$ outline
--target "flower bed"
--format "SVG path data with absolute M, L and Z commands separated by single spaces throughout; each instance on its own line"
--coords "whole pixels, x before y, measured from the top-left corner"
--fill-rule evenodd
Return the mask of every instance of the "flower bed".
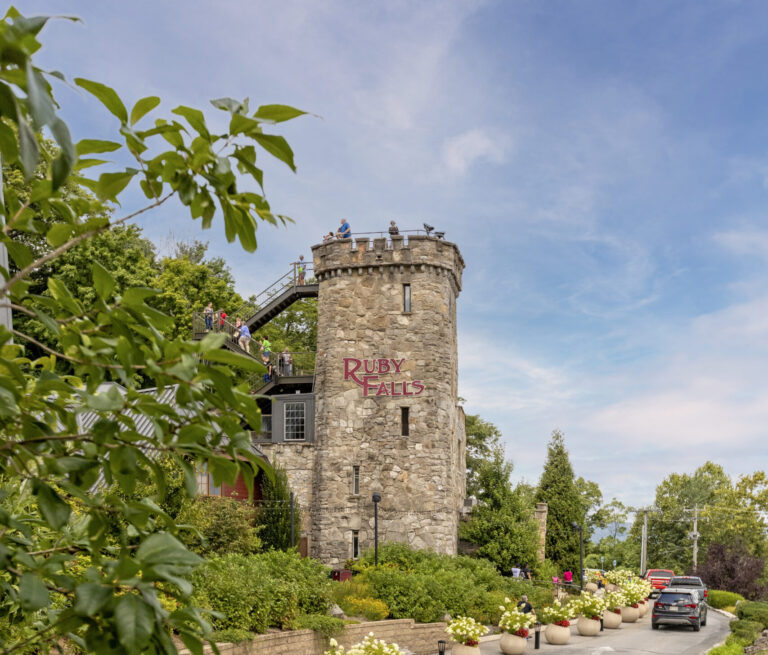
M 478 646 L 480 637 L 489 632 L 487 628 L 470 617 L 458 616 L 447 624 L 446 631 L 456 643 L 468 646 Z

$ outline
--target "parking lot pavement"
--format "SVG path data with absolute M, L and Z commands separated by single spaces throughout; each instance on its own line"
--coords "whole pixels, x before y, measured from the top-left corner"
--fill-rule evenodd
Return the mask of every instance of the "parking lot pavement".
M 715 645 L 723 641 L 729 632 L 729 619 L 715 612 L 709 611 L 707 624 L 697 633 L 687 626 L 661 626 L 659 630 L 652 630 L 650 623 L 650 613 L 634 624 L 625 623 L 617 630 L 606 630 L 594 637 L 584 637 L 578 634 L 574 623 L 570 643 L 564 646 L 555 646 L 547 644 L 542 632 L 540 650 L 534 650 L 534 640 L 532 634 L 525 655 L 533 655 L 537 653 L 560 653 L 567 655 L 702 655 Z M 480 643 L 482 655 L 499 655 L 501 652 L 498 639 Z

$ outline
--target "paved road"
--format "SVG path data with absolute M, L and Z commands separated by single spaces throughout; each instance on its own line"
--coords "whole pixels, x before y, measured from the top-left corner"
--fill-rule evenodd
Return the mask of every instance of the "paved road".
M 565 646 L 553 646 L 546 643 L 542 633 L 540 650 L 535 651 L 532 637 L 525 655 L 562 653 L 568 655 L 702 655 L 716 644 L 723 641 L 729 632 L 729 619 L 715 612 L 709 611 L 707 625 L 696 634 L 690 627 L 661 626 L 659 630 L 652 630 L 650 623 L 650 613 L 634 624 L 623 624 L 618 630 L 606 630 L 594 637 L 581 637 L 573 625 L 570 643 Z M 498 655 L 501 653 L 497 640 L 480 643 L 482 655 Z

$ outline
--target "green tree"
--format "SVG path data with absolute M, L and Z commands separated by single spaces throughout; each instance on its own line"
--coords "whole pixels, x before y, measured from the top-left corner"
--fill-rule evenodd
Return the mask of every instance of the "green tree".
M 482 491 L 482 487 L 479 480 L 480 476 L 480 470 L 485 464 L 494 462 L 498 457 L 498 453 L 501 448 L 501 432 L 496 425 L 483 419 L 478 415 L 467 414 L 465 419 L 466 447 L 466 474 L 467 496 L 479 498 Z
M 58 277 L 47 277 L 45 294 L 32 294 L 35 273 L 77 247 L 175 199 L 208 229 L 217 215 L 229 242 L 238 240 L 249 253 L 256 250 L 255 226 L 262 220 L 274 224 L 288 219 L 273 213 L 262 194 L 263 174 L 255 165 L 257 147 L 294 168 L 292 152 L 285 139 L 264 129 L 304 113 L 282 105 L 265 105 L 252 112 L 247 102 L 222 97 L 212 104 L 227 114 L 228 126 L 212 134 L 202 111 L 182 106 L 146 125 L 160 102 L 155 96 L 139 99 L 129 111 L 113 88 L 81 78 L 74 83 L 97 99 L 119 122 L 115 141 L 84 139 L 74 145 L 51 92 L 59 76 L 36 68 L 32 58 L 41 45 L 38 37 L 48 18 L 24 18 L 12 7 L 0 24 L 0 156 L 6 165 L 19 167 L 30 187 L 26 196 L 4 182 L 0 240 L 8 252 L 12 268 L 1 271 L 0 300 L 10 303 L 17 321 L 21 314 L 36 319 L 46 328 L 52 347 L 42 344 L 46 357 L 30 358 L 26 348 L 36 340 L 19 329 L 0 329 L 0 613 L 15 632 L 0 631 L 3 653 L 44 652 L 52 645 L 109 655 L 177 652 L 172 631 L 196 653 L 210 626 L 191 605 L 189 576 L 201 559 L 181 543 L 175 519 L 149 496 L 129 500 L 139 481 L 153 480 L 161 497 L 167 476 L 154 457 L 162 453 L 183 470 L 186 496 L 196 493 L 195 467 L 205 465 L 217 485 L 243 476 L 249 489 L 264 463 L 251 450 L 250 434 L 241 426 L 259 424 L 259 410 L 247 387 L 233 383 L 232 366 L 258 371 L 254 360 L 222 349 L 223 335 L 212 334 L 198 343 L 167 335 L 174 321 L 150 304 L 157 291 L 141 286 L 121 289 L 106 264 L 93 260 L 87 268 L 94 294 L 79 299 Z M 138 183 L 147 202 L 116 216 L 98 212 L 95 203 L 117 202 L 132 183 Z M 133 167 L 121 168 L 91 156 L 121 150 L 136 160 Z M 97 200 L 70 202 L 66 191 L 73 183 L 91 191 Z M 136 384 L 138 373 L 158 391 L 145 394 Z M 179 608 L 169 614 L 159 600 L 170 595 Z M 46 149 L 42 131 L 51 133 L 58 151 Z M 35 237 L 43 233 L 50 249 L 35 249 Z M 117 536 L 108 531 L 114 516 L 121 518 Z M 55 367 L 58 360 L 66 361 L 71 369 L 64 375 Z M 90 170 L 106 166 L 107 170 L 89 178 Z
M 602 493 L 597 483 L 592 481 L 588 481 L 581 477 L 575 480 L 574 484 L 581 500 L 584 526 L 584 539 L 585 543 L 589 542 L 595 529 L 605 527 L 605 516 L 602 510 Z
M 562 570 L 578 572 L 579 562 L 579 535 L 572 527 L 572 522 L 582 524 L 584 519 L 584 504 L 574 480 L 574 474 L 562 433 L 555 429 L 548 445 L 548 453 L 536 495 L 537 502 L 546 502 L 548 506 L 547 526 L 545 552 L 547 559 L 551 560 Z
M 280 467 L 276 467 L 272 479 L 266 480 L 262 488 L 264 497 L 257 504 L 255 524 L 259 529 L 259 536 L 265 548 L 286 551 L 291 549 L 291 491 L 286 472 Z M 301 514 L 298 503 L 294 500 L 294 538 L 298 540 L 301 523 Z

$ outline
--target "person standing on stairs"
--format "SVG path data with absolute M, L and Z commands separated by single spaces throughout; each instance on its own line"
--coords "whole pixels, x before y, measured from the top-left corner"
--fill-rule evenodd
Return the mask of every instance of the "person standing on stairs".
M 213 317 L 214 311 L 212 302 L 209 302 L 205 308 L 203 312 L 206 327 L 206 331 L 211 331 L 213 328 Z
M 237 325 L 239 333 L 238 344 L 246 353 L 250 354 L 250 343 L 251 337 L 249 329 L 247 325 L 239 319 L 237 321 L 238 325 Z
M 304 285 L 305 283 L 306 265 L 304 261 L 304 256 L 300 255 L 297 265 L 298 285 Z
M 263 334 L 260 338 L 261 344 L 262 358 L 265 365 L 269 364 L 271 352 L 271 344 Z

